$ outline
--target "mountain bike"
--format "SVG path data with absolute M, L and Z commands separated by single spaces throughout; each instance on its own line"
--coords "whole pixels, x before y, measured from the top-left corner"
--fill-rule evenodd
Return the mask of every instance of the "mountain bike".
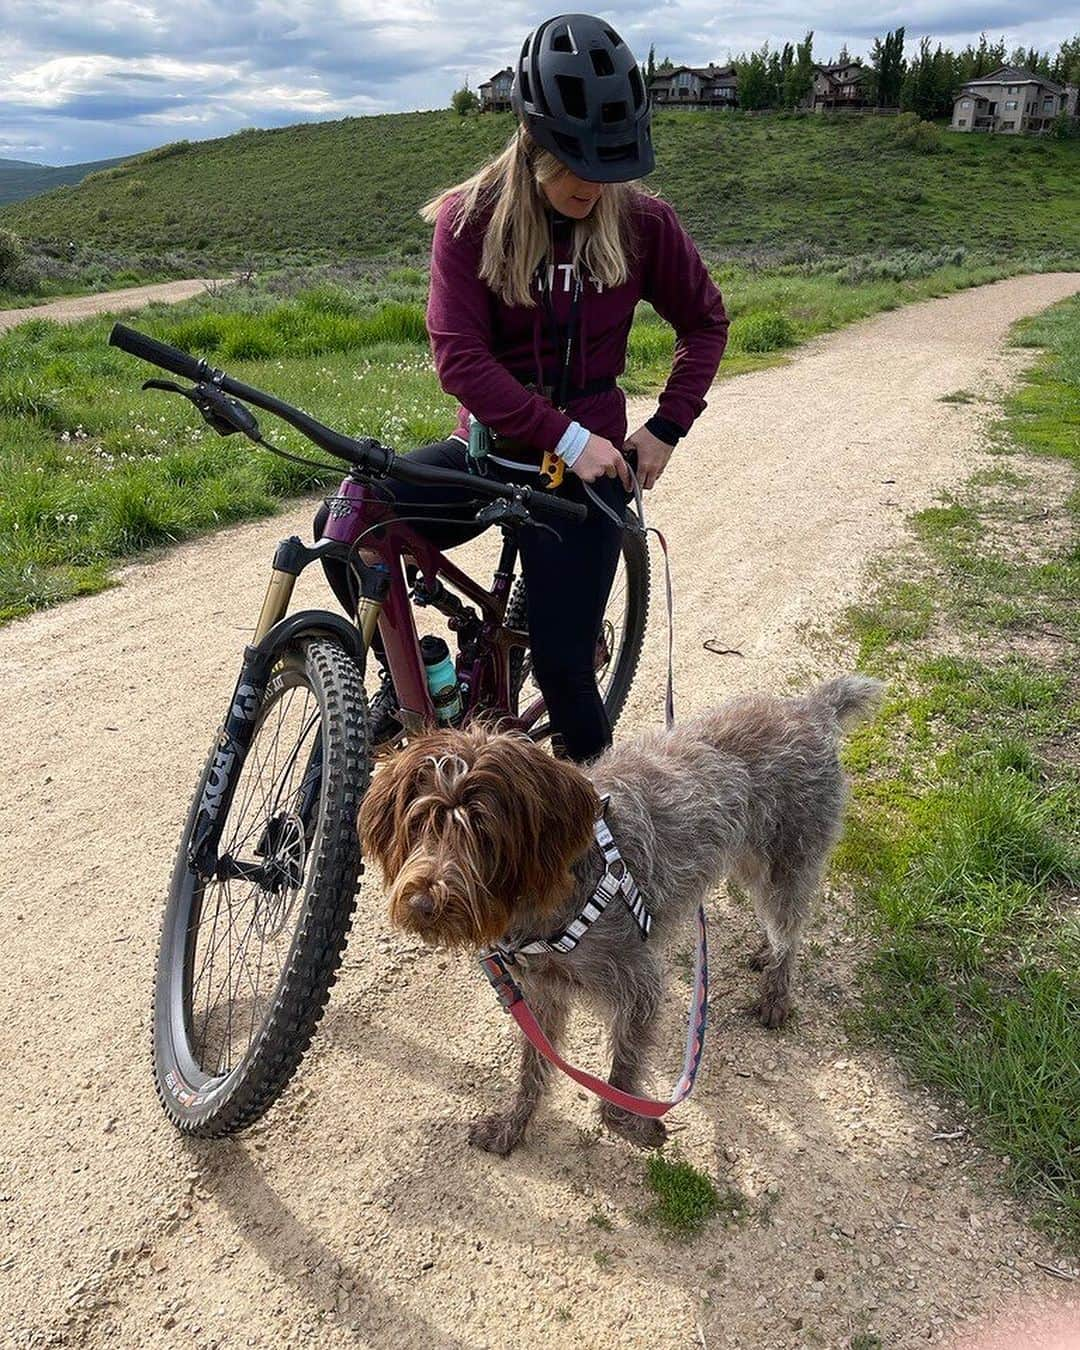
M 325 536 L 309 545 L 294 535 L 277 545 L 265 597 L 233 691 L 195 791 L 177 850 L 158 946 L 153 1005 L 153 1057 L 157 1091 L 169 1119 L 184 1134 L 216 1138 L 255 1122 L 282 1093 L 309 1047 L 344 953 L 362 869 L 356 816 L 374 766 L 364 675 L 367 655 L 377 628 L 395 690 L 404 738 L 436 725 L 436 712 L 425 675 L 413 606 L 430 607 L 444 616 L 455 641 L 464 720 L 481 715 L 540 740 L 551 734 L 541 695 L 531 684 L 526 595 L 516 572 L 518 530 L 584 519 L 586 507 L 536 487 L 420 464 L 370 438 L 354 439 L 197 358 L 118 324 L 109 343 L 193 383 L 149 380 L 142 386 L 185 396 L 219 435 L 240 434 L 270 451 L 251 406 L 279 417 L 350 469 L 332 497 Z M 503 535 L 493 581 L 486 587 L 467 575 L 395 514 L 378 484 L 394 478 L 469 489 L 479 522 L 496 525 Z M 650 564 L 643 534 L 626 529 L 620 567 L 597 642 L 596 673 L 612 724 L 618 719 L 637 668 L 647 621 Z M 320 610 L 288 611 L 296 580 L 306 567 L 329 556 L 347 564 L 358 595 L 355 616 Z

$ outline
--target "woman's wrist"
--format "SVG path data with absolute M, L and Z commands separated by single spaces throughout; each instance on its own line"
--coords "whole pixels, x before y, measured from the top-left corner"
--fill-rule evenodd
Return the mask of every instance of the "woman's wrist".
M 686 430 L 661 414 L 657 413 L 646 421 L 645 428 L 660 441 L 674 448 L 682 437 L 686 435 Z
M 590 434 L 587 428 L 576 422 L 571 422 L 555 447 L 554 453 L 563 459 L 567 467 L 572 467 L 584 450 L 588 442 Z

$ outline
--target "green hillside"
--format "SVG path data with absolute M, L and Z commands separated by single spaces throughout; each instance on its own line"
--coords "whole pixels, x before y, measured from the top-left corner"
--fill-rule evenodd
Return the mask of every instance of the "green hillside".
M 941 134 L 936 154 L 902 142 L 895 118 L 837 119 L 671 111 L 656 116 L 659 169 L 649 182 L 677 206 L 704 250 L 714 256 L 755 253 L 791 255 L 804 245 L 842 255 L 909 247 L 933 248 L 957 244 L 1008 259 L 1041 255 L 1080 258 L 1080 141 Z M 0 210 L 0 222 L 31 239 L 69 237 L 114 250 L 194 250 L 222 263 L 269 254 L 316 258 L 424 251 L 430 234 L 415 209 L 433 191 L 464 176 L 504 142 L 512 126 L 509 114 L 461 118 L 448 111 L 368 117 L 237 134 L 220 140 L 162 147 L 73 186 Z
M 15 202 L 64 186 L 77 183 L 90 173 L 107 169 L 123 162 L 122 157 L 93 162 L 57 167 L 10 159 L 0 159 L 0 205 Z

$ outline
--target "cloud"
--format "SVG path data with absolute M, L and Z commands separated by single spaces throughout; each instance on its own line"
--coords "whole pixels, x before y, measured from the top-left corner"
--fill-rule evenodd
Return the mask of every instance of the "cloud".
M 177 137 L 200 138 L 226 134 L 246 125 L 268 126 L 366 113 L 444 106 L 466 76 L 474 86 L 513 60 L 524 34 L 550 12 L 523 0 L 508 0 L 497 7 L 487 0 L 245 0 L 230 6 L 209 0 L 77 0 L 4 0 L 4 45 L 0 52 L 0 153 L 62 164 L 135 152 Z M 846 42 L 852 52 L 866 51 L 873 37 L 904 23 L 911 47 L 924 33 L 959 47 L 985 30 L 1016 45 L 1050 48 L 1080 30 L 1080 0 L 1041 0 L 1038 7 L 1012 0 L 889 0 L 821 0 L 807 8 L 784 0 L 629 0 L 615 8 L 602 10 L 644 60 L 651 43 L 659 55 L 694 62 L 722 60 L 768 41 L 775 45 L 814 29 L 817 55 L 828 59 Z

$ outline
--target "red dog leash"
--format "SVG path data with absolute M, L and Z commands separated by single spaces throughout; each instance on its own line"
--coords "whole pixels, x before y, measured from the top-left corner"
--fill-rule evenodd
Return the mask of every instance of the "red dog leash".
M 699 905 L 697 916 L 698 937 L 693 988 L 682 1071 L 669 1100 L 657 1100 L 628 1093 L 564 1060 L 548 1039 L 509 968 L 514 962 L 514 953 L 494 948 L 479 959 L 502 1005 L 537 1052 L 586 1089 L 629 1112 L 658 1119 L 687 1097 L 692 1089 L 703 1056 L 708 1008 L 708 980 L 705 906 Z M 534 951 L 556 954 L 570 952 L 616 892 L 620 890 L 645 940 L 652 921 L 601 817 L 598 839 L 608 861 L 608 877 L 614 862 L 621 865 L 617 882 L 605 890 L 603 881 L 582 915 L 554 939 L 530 944 Z M 668 625 L 667 677 L 664 720 L 669 731 L 674 726 L 673 672 L 673 595 L 668 544 L 662 532 L 645 524 L 641 489 L 631 468 L 638 517 L 634 527 L 644 535 L 655 533 L 663 554 Z M 621 528 L 630 528 L 585 483 L 585 491 L 599 509 Z
M 688 1096 L 693 1086 L 703 1055 L 707 1019 L 708 989 L 706 919 L 703 904 L 697 911 L 698 941 L 695 962 L 694 984 L 682 1072 L 669 1100 L 657 1100 L 628 1093 L 571 1064 L 562 1058 L 546 1036 L 509 968 L 513 957 L 494 948 L 479 959 L 489 979 L 503 1008 L 513 1017 L 523 1034 L 539 1053 L 575 1081 L 596 1095 L 634 1114 L 659 1118 Z

